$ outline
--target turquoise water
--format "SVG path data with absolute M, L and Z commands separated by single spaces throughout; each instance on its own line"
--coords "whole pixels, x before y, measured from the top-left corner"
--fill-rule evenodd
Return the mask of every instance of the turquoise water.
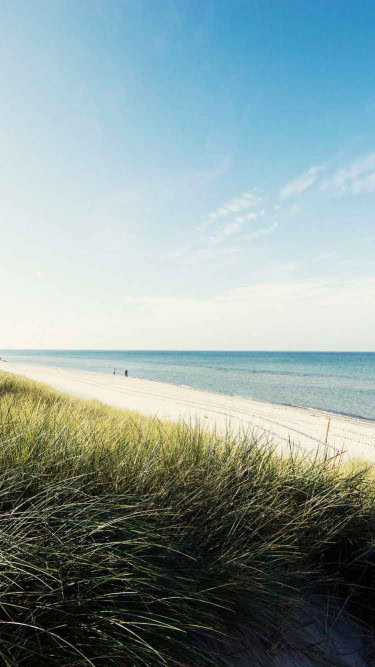
M 122 375 L 126 367 L 130 376 L 184 385 L 225 394 L 246 396 L 276 403 L 291 404 L 375 419 L 375 353 L 290 352 L 170 351 L 56 351 L 0 350 L 0 356 L 11 362 L 43 364 L 81 370 L 111 373 L 114 366 Z

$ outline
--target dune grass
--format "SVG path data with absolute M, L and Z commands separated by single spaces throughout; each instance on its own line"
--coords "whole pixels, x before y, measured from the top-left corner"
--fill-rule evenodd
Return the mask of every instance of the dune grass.
M 375 631 L 375 489 L 373 471 L 363 462 L 343 468 L 336 459 L 316 460 L 293 456 L 280 460 L 266 444 L 261 445 L 249 434 L 238 440 L 207 433 L 198 426 L 177 425 L 106 407 L 99 403 L 72 398 L 40 384 L 0 372 L 0 665 L 37 667 L 41 665 L 80 666 L 224 665 L 231 639 L 244 631 L 268 651 L 277 643 L 281 628 L 310 591 L 328 595 Z

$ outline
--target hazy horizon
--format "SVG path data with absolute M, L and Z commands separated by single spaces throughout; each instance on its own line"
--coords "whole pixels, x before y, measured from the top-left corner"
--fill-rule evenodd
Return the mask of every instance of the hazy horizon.
M 88 351 L 97 352 L 161 352 L 237 352 L 235 353 L 269 352 L 282 353 L 286 352 L 305 353 L 350 354 L 375 354 L 375 350 L 352 350 L 306 349 L 259 349 L 237 349 L 207 348 L 203 349 L 183 348 L 98 348 L 56 348 L 1 348 L 0 352 L 15 351 L 31 351 L 35 352 L 39 351 L 60 352 L 90 352 Z

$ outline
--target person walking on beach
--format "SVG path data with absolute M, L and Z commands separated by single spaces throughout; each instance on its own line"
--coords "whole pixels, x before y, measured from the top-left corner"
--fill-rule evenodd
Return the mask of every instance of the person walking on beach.
M 117 374 L 116 373 L 116 369 L 114 367 L 113 371 L 113 375 Z
M 124 376 L 127 377 L 128 377 L 128 370 L 125 370 L 124 372 Z

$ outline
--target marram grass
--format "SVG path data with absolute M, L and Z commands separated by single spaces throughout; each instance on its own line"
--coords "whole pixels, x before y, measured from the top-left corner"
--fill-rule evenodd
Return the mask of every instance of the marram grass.
M 0 372 L 0 667 L 81 666 L 85 665 L 131 667 L 160 665 L 189 667 L 227 664 L 230 641 L 242 632 L 269 651 L 279 641 L 281 628 L 310 591 L 328 595 L 375 630 L 375 504 L 374 475 L 364 462 L 343 469 L 335 460 L 313 461 L 299 457 L 278 458 L 266 444 L 261 445 L 249 434 L 238 440 L 208 434 L 197 426 L 177 425 L 106 407 L 97 402 L 75 399 L 28 380 Z

